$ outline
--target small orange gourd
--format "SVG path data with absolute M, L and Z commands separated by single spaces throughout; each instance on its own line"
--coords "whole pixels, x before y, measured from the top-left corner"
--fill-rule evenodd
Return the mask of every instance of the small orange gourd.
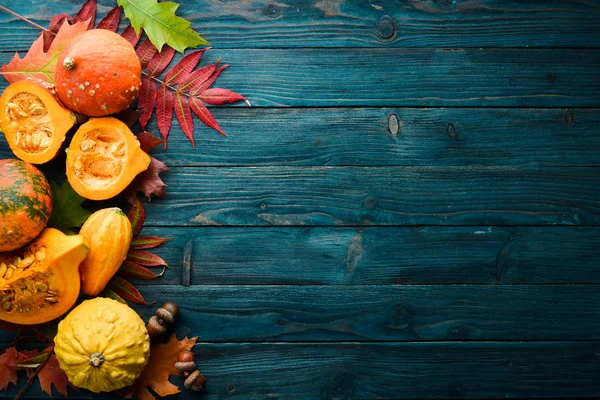
M 111 117 L 91 119 L 82 125 L 75 134 L 67 151 L 67 166 L 66 170 L 68 181 L 76 192 L 84 198 L 92 200 L 103 200 L 111 198 L 122 192 L 139 173 L 147 169 L 151 161 L 150 156 L 141 149 L 139 141 L 127 126 L 123 122 Z
M 79 296 L 80 284 L 78 266 L 88 253 L 88 247 L 85 238 L 80 235 L 72 235 L 68 236 L 53 228 L 46 228 L 36 239 L 23 249 L 12 252 L 0 253 L 0 319 L 11 323 L 27 325 L 40 324 L 56 319 L 68 311 L 74 304 Z
M 56 90 L 62 102 L 70 109 L 84 115 L 96 117 L 112 114 L 127 109 L 137 97 L 141 86 L 141 64 L 132 45 L 125 39 L 112 31 L 101 29 L 93 29 L 78 34 L 65 49 L 61 52 L 56 65 L 55 76 Z
M 97 211 L 88 218 L 80 230 L 80 234 L 86 238 L 90 248 L 89 254 L 80 265 L 81 283 L 82 292 L 93 297 L 101 293 L 108 282 L 118 270 L 126 257 L 132 240 L 132 226 L 127 216 L 118 208 L 108 208 Z
M 0 98 L 0 127 L 12 151 L 18 158 L 33 164 L 43 164 L 53 159 L 58 153 L 70 128 L 75 124 L 76 119 L 73 113 L 63 107 L 52 94 L 50 90 L 41 83 L 31 80 L 21 80 L 11 84 L 5 89 Z

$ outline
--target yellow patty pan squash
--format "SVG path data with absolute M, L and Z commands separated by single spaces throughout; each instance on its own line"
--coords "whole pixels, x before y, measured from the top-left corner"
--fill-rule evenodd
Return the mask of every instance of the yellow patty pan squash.
M 126 305 L 107 298 L 95 298 L 83 302 L 69 313 L 58 325 L 58 332 L 55 338 L 55 353 L 61 369 L 65 372 L 70 382 L 77 387 L 84 388 L 96 393 L 116 390 L 133 384 L 146 366 L 150 352 L 150 340 L 145 324 L 137 313 Z

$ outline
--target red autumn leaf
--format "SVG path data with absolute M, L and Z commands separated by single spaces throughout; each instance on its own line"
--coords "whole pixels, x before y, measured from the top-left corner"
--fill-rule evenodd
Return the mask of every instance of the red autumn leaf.
M 138 304 L 148 304 L 138 290 L 130 283 L 124 279 L 118 276 L 113 276 L 109 282 L 107 286 L 110 290 L 114 291 L 116 294 L 124 299 L 132 302 Z
M 206 90 L 197 96 L 204 102 L 213 105 L 220 105 L 238 102 L 239 101 L 248 101 L 245 97 L 238 94 L 232 91 L 227 89 L 217 88 L 212 88 Z
M 147 389 L 150 388 L 157 394 L 162 397 L 168 396 L 174 394 L 179 393 L 180 389 L 169 381 L 169 377 L 173 375 L 178 376 L 183 376 L 183 372 L 174 367 L 180 353 L 185 350 L 191 350 L 197 341 L 197 337 L 189 339 L 187 337 L 179 341 L 174 333 L 167 343 L 156 342 L 151 345 L 150 357 L 147 365 L 138 379 L 125 393 L 125 397 L 130 398 L 134 396 L 141 400 L 155 400 L 155 396 Z
M 168 266 L 168 264 L 160 257 L 154 254 L 144 251 L 136 250 L 134 249 L 130 249 L 127 255 L 127 259 L 130 261 L 140 265 L 149 267 L 164 266 Z
M 48 395 L 52 396 L 52 384 L 59 393 L 65 396 L 68 396 L 67 387 L 71 386 L 65 373 L 60 368 L 56 357 L 53 352 L 48 359 L 38 372 L 37 376 L 40 382 L 40 386 L 43 392 L 47 393 Z M 27 374 L 29 378 L 35 373 L 35 369 L 27 369 Z M 52 346 L 44 350 L 48 352 L 52 351 Z
M 135 199 L 132 207 L 128 214 L 128 218 L 132 226 L 133 234 L 134 237 L 138 235 L 142 228 L 145 221 L 145 211 L 142 203 L 139 199 Z
M 145 77 L 142 82 L 138 98 L 138 107 L 141 111 L 141 114 L 139 120 L 141 127 L 142 125 L 143 130 L 151 117 L 153 111 L 157 96 L 157 85 L 151 77 Z
M 157 96 L 156 113 L 157 124 L 160 132 L 164 140 L 164 148 L 166 149 L 167 138 L 172 124 L 173 104 L 173 94 L 166 85 L 162 84 L 159 87 Z
M 116 6 L 100 21 L 96 29 L 104 29 L 116 32 L 118 28 L 120 20 L 121 11 L 119 6 Z
M 139 250 L 155 248 L 171 240 L 170 238 L 162 238 L 154 236 L 139 236 L 133 238 L 131 244 L 130 248 Z
M 57 59 L 60 53 L 72 40 L 75 35 L 86 30 L 87 22 L 78 22 L 73 25 L 67 24 L 63 24 L 51 44 L 47 52 L 43 52 L 43 42 L 44 40 L 42 35 L 34 42 L 27 53 L 22 59 L 16 54 L 9 63 L 2 66 L 2 74 L 6 80 L 10 83 L 23 79 L 32 78 L 40 80 L 44 82 L 54 83 L 54 75 Z
M 91 29 L 94 25 L 96 16 L 97 4 L 97 0 L 87 0 L 82 6 L 75 16 L 72 22 L 81 22 L 89 20 L 88 28 L 86 29 Z
M 130 25 L 129 24 L 121 34 L 122 37 L 124 38 L 134 47 L 136 46 L 140 38 L 142 33 L 142 29 L 141 28 L 139 33 L 136 33 L 134 28 Z
M 141 149 L 147 153 L 148 153 L 162 143 L 164 141 L 155 137 L 154 137 L 152 133 L 145 131 L 136 135 L 138 140 L 140 144 Z
M 123 193 L 127 201 L 131 204 L 135 201 L 138 191 L 142 192 L 146 198 L 150 199 L 152 195 L 159 197 L 165 196 L 165 189 L 166 185 L 159 176 L 160 173 L 169 169 L 165 164 L 151 156 L 151 162 L 147 170 L 137 175 L 129 186 L 125 190 Z
M 174 106 L 175 112 L 179 125 L 183 132 L 188 138 L 191 142 L 193 147 L 195 147 L 194 139 L 193 135 L 194 131 L 194 127 L 191 112 L 190 105 L 187 96 L 179 92 L 175 92 L 174 99 Z
M 146 68 L 156 53 L 158 52 L 155 46 L 151 43 L 149 39 L 147 39 L 137 48 L 136 53 L 140 61 L 142 69 Z
M 178 88 L 178 91 L 185 92 L 189 92 L 193 90 L 198 87 L 202 86 L 212 75 L 215 71 L 215 65 L 208 65 L 195 71 L 182 79 Z
M 115 118 L 121 121 L 127 125 L 130 128 L 138 121 L 141 115 L 141 111 L 139 110 L 127 109 L 121 111 L 114 115 Z
M 218 68 L 216 68 L 218 63 L 218 61 L 216 65 L 215 63 L 215 70 L 211 77 L 203 83 L 203 84 L 196 87 L 191 92 L 191 94 L 195 96 L 196 94 L 204 92 L 207 89 L 211 86 L 225 69 L 229 67 L 230 66 L 226 64 Z
M 0 390 L 6 390 L 10 383 L 17 384 L 18 378 L 16 370 L 19 362 L 18 358 L 18 354 L 14 346 L 6 349 L 4 353 L 0 355 Z
M 150 280 L 155 279 L 162 276 L 167 268 L 163 268 L 163 270 L 160 274 L 156 274 L 148 269 L 126 259 L 117 272 L 119 276 L 127 278 L 146 280 Z
M 212 115 L 208 109 L 202 102 L 202 101 L 192 96 L 189 101 L 190 101 L 191 110 L 193 111 L 204 124 L 213 129 L 214 129 L 223 135 L 226 136 L 226 135 L 220 127 L 213 115 Z
M 149 63 L 147 68 L 149 75 L 154 76 L 159 76 L 172 60 L 175 53 L 175 49 L 167 45 L 164 45 L 161 51 L 155 53 L 155 54 Z
M 206 48 L 201 50 L 195 51 L 186 55 L 177 63 L 165 73 L 164 80 L 165 84 L 170 85 L 174 85 L 180 83 L 187 75 L 191 73 L 198 63 L 202 57 L 205 51 L 209 50 L 211 48 Z
M 49 22 L 48 31 L 53 34 L 56 34 L 62 25 L 65 21 L 72 22 L 73 19 L 70 15 L 62 13 L 63 14 L 58 14 L 53 16 Z

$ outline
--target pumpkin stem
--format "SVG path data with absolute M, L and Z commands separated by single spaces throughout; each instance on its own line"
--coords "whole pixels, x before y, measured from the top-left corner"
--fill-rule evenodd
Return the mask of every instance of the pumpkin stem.
M 95 367 L 100 367 L 104 361 L 105 360 L 103 354 L 98 352 L 96 352 L 90 355 L 89 364 Z
M 70 57 L 66 57 L 63 62 L 63 66 L 68 70 L 71 70 L 75 67 L 75 63 L 74 59 Z

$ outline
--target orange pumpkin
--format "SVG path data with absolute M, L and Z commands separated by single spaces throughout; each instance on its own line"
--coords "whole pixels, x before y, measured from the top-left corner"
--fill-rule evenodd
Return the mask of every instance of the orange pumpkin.
M 53 228 L 46 228 L 36 239 L 23 249 L 7 253 L 0 253 L 0 320 L 26 325 L 41 324 L 57 318 L 69 310 L 75 303 L 79 295 L 80 284 L 78 266 L 88 253 L 87 244 L 83 236 L 79 235 L 68 236 Z
M 76 119 L 73 113 L 63 107 L 55 98 L 48 88 L 33 80 L 22 80 L 11 84 L 5 90 L 0 98 L 0 127 L 13 153 L 22 160 L 35 164 L 43 164 L 53 159 L 58 153 L 70 128 L 75 124 Z
M 52 211 L 52 199 L 50 186 L 42 173 L 32 165 L 23 161 L 14 159 L 0 160 L 0 252 L 15 250 L 25 245 L 35 238 L 46 225 Z
M 90 247 L 90 251 L 87 257 L 80 265 L 81 282 L 82 292 L 93 297 L 101 293 L 108 282 L 118 270 L 126 257 L 132 240 L 132 226 L 127 216 L 118 208 L 108 208 L 97 211 L 88 218 L 80 230 L 80 234 L 85 237 Z
M 112 114 L 128 108 L 137 97 L 141 86 L 141 65 L 133 47 L 127 40 L 114 32 L 102 29 L 93 29 L 78 34 L 66 48 L 61 52 L 57 62 L 55 73 L 56 90 L 62 102 L 70 109 L 84 115 L 97 117 Z
M 73 138 L 67 152 L 67 166 L 66 170 L 68 181 L 76 192 L 83 197 L 92 200 L 104 200 L 114 197 L 125 189 L 139 173 L 147 169 L 151 160 L 150 156 L 141 149 L 139 141 L 125 123 L 111 117 L 91 119 L 80 127 Z

